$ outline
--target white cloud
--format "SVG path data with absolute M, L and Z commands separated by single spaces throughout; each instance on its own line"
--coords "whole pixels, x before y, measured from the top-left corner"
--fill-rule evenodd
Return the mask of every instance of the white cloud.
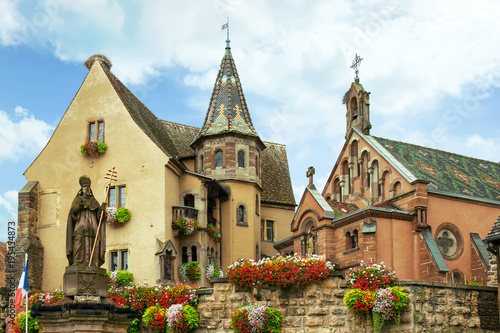
M 16 37 L 22 27 L 23 17 L 19 12 L 16 7 L 16 1 L 0 0 L 0 42 L 5 45 L 10 45 L 19 43 Z
M 4 193 L 4 196 L 0 195 L 0 206 L 4 208 L 7 213 L 8 218 L 12 220 L 17 220 L 17 197 L 18 191 L 11 190 Z
M 24 156 L 32 156 L 40 152 L 47 142 L 54 128 L 43 121 L 37 119 L 26 110 L 19 106 L 15 110 L 16 115 L 22 119 L 17 120 L 12 118 L 4 111 L 0 110 L 0 121 L 3 125 L 3 129 L 0 133 L 0 157 L 0 161 L 8 159 L 16 160 Z

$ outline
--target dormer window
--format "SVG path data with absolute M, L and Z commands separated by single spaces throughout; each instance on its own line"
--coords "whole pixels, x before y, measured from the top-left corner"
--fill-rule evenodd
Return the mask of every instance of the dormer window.
M 223 152 L 219 150 L 215 154 L 215 168 L 222 168 L 223 166 Z
M 104 124 L 102 120 L 99 121 L 90 122 L 89 121 L 88 126 L 87 140 L 92 141 L 99 141 L 104 142 Z

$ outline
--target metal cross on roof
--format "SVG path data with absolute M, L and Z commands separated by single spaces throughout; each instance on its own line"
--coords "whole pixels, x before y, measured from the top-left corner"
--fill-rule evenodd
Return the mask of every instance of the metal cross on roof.
M 353 68 L 355 70 L 356 78 L 355 76 L 355 81 L 358 82 L 359 80 L 359 76 L 358 78 L 360 64 L 363 59 L 364 58 L 359 57 L 356 52 L 355 56 L 354 61 L 353 59 L 352 66 L 349 68 Z

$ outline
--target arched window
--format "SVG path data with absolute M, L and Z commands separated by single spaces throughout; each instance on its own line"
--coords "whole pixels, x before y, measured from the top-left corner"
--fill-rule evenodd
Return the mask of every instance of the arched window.
M 198 261 L 197 256 L 197 247 L 195 246 L 191 246 L 191 261 Z
M 238 208 L 238 223 L 245 223 L 245 207 L 242 205 L 241 204 Z
M 353 232 L 350 231 L 346 232 L 346 250 L 354 249 L 358 247 L 358 231 L 356 230 L 352 231 Z
M 256 156 L 256 161 L 255 159 L 256 163 L 255 161 L 256 165 L 256 175 L 259 176 L 260 169 L 259 160 L 258 156 Z
M 347 183 L 347 193 L 350 194 L 351 192 L 351 174 L 350 170 L 348 166 L 348 161 L 344 161 L 342 169 L 342 172 L 344 176 L 347 176 L 346 185 Z
M 203 155 L 200 155 L 199 160 L 199 173 L 203 173 L 204 165 L 204 159 Z
M 351 100 L 351 108 L 352 120 L 353 120 L 357 119 L 358 115 L 358 105 L 357 100 L 354 96 Z
M 187 247 L 183 246 L 185 247 L 182 247 L 182 263 L 188 263 L 189 259 L 188 258 Z
M 218 168 L 222 168 L 223 166 L 223 152 L 219 150 L 215 154 L 215 167 Z
M 359 141 L 355 140 L 351 143 L 351 152 L 350 150 L 351 159 L 352 163 L 357 166 L 356 170 L 353 170 L 353 177 L 359 177 L 360 175 L 360 171 L 358 161 L 358 142 Z
M 399 181 L 397 182 L 393 185 L 393 194 L 394 196 L 398 194 L 401 194 L 401 184 Z
M 239 151 L 238 152 L 238 167 L 241 168 L 245 168 L 245 151 L 241 150 Z
M 343 201 L 342 196 L 342 187 L 340 186 L 340 182 L 339 178 L 336 178 L 334 181 L 334 196 L 335 200 L 342 201 Z

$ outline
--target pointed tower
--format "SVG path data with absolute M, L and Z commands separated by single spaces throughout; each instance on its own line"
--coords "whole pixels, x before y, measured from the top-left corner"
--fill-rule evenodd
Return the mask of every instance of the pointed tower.
M 196 172 L 215 179 L 226 186 L 230 195 L 230 199 L 211 209 L 215 217 L 220 220 L 222 233 L 221 250 L 222 264 L 227 265 L 240 258 L 259 259 L 261 247 L 261 222 L 262 176 L 261 172 L 262 152 L 266 147 L 258 135 L 252 123 L 232 54 L 228 37 L 224 56 L 215 83 L 204 123 L 191 145 L 196 153 L 196 161 L 195 166 Z
M 196 171 L 221 181 L 228 180 L 235 180 L 261 184 L 260 165 L 260 155 L 265 146 L 255 130 L 250 116 L 232 54 L 228 39 L 226 43 L 225 53 L 216 80 L 203 126 L 191 145 L 196 152 Z
M 371 125 L 369 115 L 369 108 L 370 104 L 369 99 L 370 92 L 366 91 L 363 86 L 359 83 L 358 70 L 361 60 L 356 53 L 355 58 L 351 67 L 355 70 L 355 79 L 350 88 L 345 94 L 342 101 L 346 106 L 346 139 L 349 134 L 353 126 L 357 127 L 359 129 L 365 134 L 370 134 Z

